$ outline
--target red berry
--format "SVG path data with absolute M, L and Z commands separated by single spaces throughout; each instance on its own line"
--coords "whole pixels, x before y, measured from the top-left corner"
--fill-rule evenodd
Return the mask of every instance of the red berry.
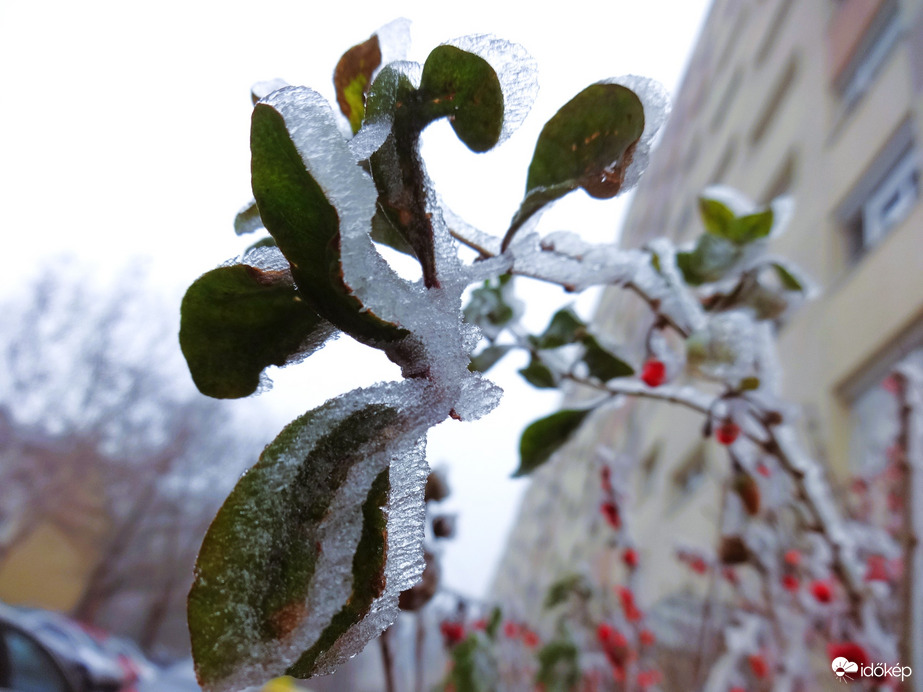
M 600 506 L 600 510 L 608 524 L 615 529 L 619 529 L 621 526 L 620 514 L 617 505 L 611 501 L 606 501 Z
M 784 562 L 791 566 L 798 566 L 801 561 L 801 555 L 799 551 L 794 549 L 790 549 L 784 553 Z
M 520 632 L 520 627 L 517 623 L 511 622 L 506 622 L 504 625 L 504 634 L 509 638 L 515 638 L 519 636 Z
M 538 646 L 540 642 L 538 635 L 534 632 L 528 629 L 524 629 L 522 636 L 522 640 L 525 645 L 530 648 L 534 648 Z
M 812 582 L 810 589 L 812 594 L 818 602 L 825 603 L 829 603 L 833 597 L 833 592 L 830 584 L 828 581 L 820 580 L 816 580 Z
M 639 642 L 644 646 L 652 646 L 656 640 L 655 635 L 651 631 L 647 629 L 643 629 L 639 634 Z
M 657 387 L 663 384 L 666 378 L 666 368 L 664 363 L 657 359 L 650 359 L 645 362 L 642 371 L 641 378 L 644 383 L 651 387 Z
M 486 630 L 488 623 L 484 617 L 475 621 L 472 625 L 472 629 L 480 631 Z
M 722 568 L 722 575 L 726 581 L 727 581 L 731 584 L 736 585 L 740 582 L 739 581 L 735 568 L 726 566 Z
M 609 624 L 605 623 L 600 623 L 597 628 L 597 638 L 600 643 L 608 643 L 613 634 L 615 630 Z
M 626 619 L 630 622 L 636 622 L 642 619 L 643 615 L 636 605 L 633 592 L 629 588 L 623 587 L 616 587 L 619 597 Z
M 763 462 L 759 462 L 756 466 L 756 471 L 761 475 L 766 478 L 770 477 L 771 473 L 770 469 Z
M 707 570 L 707 565 L 704 559 L 700 557 L 695 557 L 690 562 L 690 566 L 692 570 L 699 574 L 704 574 Z
M 630 568 L 635 568 L 638 564 L 638 556 L 636 551 L 632 548 L 628 548 L 623 552 L 622 559 L 623 563 Z
M 799 588 L 799 581 L 795 576 L 791 575 L 784 575 L 781 580 L 783 588 L 791 592 L 796 592 Z
M 768 665 L 763 656 L 757 654 L 753 654 L 748 657 L 748 662 L 755 677 L 762 679 L 768 675 L 769 669 Z
M 443 621 L 440 625 L 440 630 L 446 646 L 450 647 L 456 645 L 464 639 L 465 635 L 464 627 L 462 623 L 458 622 Z
M 656 670 L 650 670 L 646 671 L 638 672 L 637 681 L 638 685 L 641 689 L 645 689 L 651 686 L 658 684 L 662 678 L 660 671 Z
M 846 641 L 844 642 L 836 642 L 827 644 L 827 654 L 830 661 L 842 657 L 861 666 L 869 665 L 870 659 L 864 648 L 855 642 Z
M 740 433 L 740 428 L 737 424 L 730 420 L 726 420 L 719 426 L 715 429 L 715 438 L 720 444 L 727 445 L 731 445 L 738 437 Z

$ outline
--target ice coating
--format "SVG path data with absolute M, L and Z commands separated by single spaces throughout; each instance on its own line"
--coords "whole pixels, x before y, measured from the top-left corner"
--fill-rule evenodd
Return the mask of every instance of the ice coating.
M 511 266 L 516 273 L 556 282 L 578 291 L 597 285 L 634 286 L 650 299 L 659 301 L 661 312 L 669 316 L 686 332 L 701 328 L 706 320 L 705 313 L 680 278 L 675 263 L 675 253 L 669 241 L 655 241 L 648 246 L 659 258 L 660 272 L 653 266 L 651 251 L 632 249 L 623 250 L 613 245 L 599 245 L 588 243 L 574 233 L 559 231 L 548 235 L 543 241 L 535 232 L 517 237 L 504 257 L 509 257 Z
M 251 88 L 251 96 L 254 102 L 261 100 L 273 92 L 284 87 L 289 86 L 287 82 L 279 77 L 274 79 L 258 81 Z
M 419 579 L 423 568 L 422 539 L 425 514 L 423 496 L 428 469 L 425 459 L 423 439 L 426 429 L 440 421 L 434 389 L 420 380 L 406 380 L 353 391 L 328 402 L 315 411 L 310 425 L 297 427 L 280 462 L 261 470 L 266 488 L 282 490 L 290 485 L 317 442 L 340 421 L 368 406 L 384 404 L 402 410 L 397 439 L 389 434 L 385 440 L 374 440 L 363 448 L 363 461 L 352 466 L 345 482 L 339 487 L 317 531 L 320 548 L 305 607 L 306 617 L 281 639 L 261 640 L 259 615 L 241 605 L 234 618 L 246 632 L 252 632 L 244 649 L 236 652 L 237 668 L 232 675 L 205 685 L 206 690 L 234 690 L 252 684 L 259 684 L 287 669 L 313 645 L 349 599 L 352 591 L 353 559 L 362 529 L 362 506 L 377 475 L 391 465 L 392 489 L 388 501 L 386 582 L 383 593 L 374 601 L 363 626 L 351 628 L 335 646 L 323 655 L 323 670 L 359 652 L 364 645 L 394 620 L 399 593 Z M 233 566 L 223 578 L 237 582 L 260 579 L 261 564 Z M 254 544 L 274 545 L 275 536 L 257 531 L 246 539 Z M 251 513 L 267 508 L 253 506 Z M 278 503 L 286 497 L 279 491 Z
M 670 101 L 669 94 L 659 82 L 650 78 L 636 75 L 627 75 L 602 81 L 602 83 L 620 84 L 632 90 L 641 101 L 644 112 L 644 128 L 640 139 L 635 146 L 631 162 L 625 172 L 619 194 L 626 192 L 637 185 L 648 165 L 652 143 L 656 135 L 665 122 L 670 110 Z
M 539 90 L 537 62 L 521 45 L 486 34 L 463 36 L 445 43 L 477 55 L 485 60 L 496 72 L 500 83 L 503 96 L 503 121 L 498 144 L 504 142 L 522 123 L 531 109 Z

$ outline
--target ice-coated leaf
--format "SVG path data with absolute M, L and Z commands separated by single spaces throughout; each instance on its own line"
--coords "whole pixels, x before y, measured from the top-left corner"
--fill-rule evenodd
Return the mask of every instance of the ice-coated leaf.
M 706 233 L 701 235 L 692 251 L 688 252 L 677 252 L 676 257 L 677 265 L 687 283 L 693 285 L 717 281 L 725 276 L 742 257 L 742 250 L 737 244 L 716 234 Z
M 502 130 L 504 106 L 502 89 L 497 74 L 487 61 L 479 56 L 451 45 L 439 45 L 430 53 L 424 64 L 419 93 L 419 103 L 420 115 L 427 121 L 447 116 L 459 139 L 475 152 L 487 151 L 497 144 Z
M 766 237 L 773 231 L 775 215 L 772 207 L 761 210 L 753 210 L 748 202 L 737 195 L 732 197 L 727 194 L 724 188 L 712 187 L 698 198 L 698 207 L 706 232 L 738 245 L 744 245 Z M 728 203 L 724 200 L 708 195 L 709 191 L 725 198 Z M 732 210 L 732 204 L 737 209 L 747 209 L 746 212 Z
M 359 131 L 365 112 L 365 101 L 373 74 L 381 63 L 382 57 L 378 36 L 374 34 L 366 41 L 350 48 L 340 59 L 335 69 L 333 77 L 338 105 L 341 111 L 347 118 L 354 134 Z
M 521 376 L 529 383 L 538 388 L 554 388 L 558 386 L 558 378 L 552 370 L 540 360 L 537 359 L 533 356 L 528 366 L 518 371 Z
M 603 199 L 615 196 L 621 189 L 623 176 L 632 159 L 632 153 L 644 130 L 644 111 L 641 101 L 632 89 L 613 83 L 597 83 L 586 88 L 560 109 L 546 124 L 540 134 L 528 172 L 525 197 L 513 218 L 504 243 L 504 248 L 521 225 L 545 205 L 580 187 L 593 197 Z
M 504 275 L 495 280 L 484 281 L 483 285 L 473 290 L 468 303 L 464 309 L 464 315 L 465 321 L 478 326 L 489 339 L 494 339 L 516 318 L 520 303 L 513 297 L 513 286 L 510 275 Z
M 251 88 L 251 98 L 253 105 L 273 92 L 284 87 L 289 86 L 287 82 L 280 78 L 256 82 Z
M 779 262 L 773 262 L 772 266 L 784 288 L 791 291 L 797 291 L 804 292 L 805 288 L 796 276 L 783 264 Z
M 472 357 L 469 369 L 474 372 L 486 372 L 514 347 L 505 343 L 504 345 L 491 345 L 486 347 L 480 352 Z
M 520 465 L 515 473 L 514 478 L 530 474 L 549 459 L 578 429 L 592 409 L 565 409 L 538 420 L 529 425 L 523 433 L 520 442 Z
M 217 398 L 236 398 L 248 396 L 258 389 L 261 372 L 269 365 L 281 366 L 318 349 L 335 330 L 333 326 L 310 309 L 301 298 L 288 271 L 266 271 L 244 264 L 216 268 L 204 274 L 189 287 L 182 302 L 179 341 L 194 382 L 202 393 Z
M 264 227 L 256 201 L 251 199 L 237 214 L 234 221 L 234 230 L 237 235 L 244 235 L 255 231 Z
M 195 580 L 188 600 L 188 615 L 197 677 L 206 690 L 235 690 L 283 674 L 305 677 L 323 672 L 358 651 L 396 617 L 398 594 L 413 584 L 422 572 L 423 490 L 427 471 L 419 438 L 421 426 L 381 394 L 401 387 L 384 385 L 336 399 L 292 422 L 264 451 L 258 463 L 242 477 L 210 526 L 197 560 Z
M 634 375 L 634 369 L 627 363 L 600 345 L 595 337 L 588 335 L 582 339 L 585 349 L 582 359 L 587 366 L 591 376 L 605 382 L 615 378 Z
M 254 107 L 251 126 L 251 168 L 253 191 L 264 223 L 291 264 L 293 276 L 303 296 L 310 307 L 347 333 L 371 345 L 395 342 L 405 338 L 407 331 L 378 317 L 364 307 L 344 282 L 340 265 L 340 219 L 337 211 L 307 166 L 323 166 L 323 161 L 305 160 L 289 133 L 284 115 L 276 108 L 301 107 L 305 117 L 311 117 L 317 107 L 312 91 L 302 88 L 290 87 L 273 93 L 272 101 L 262 101 Z M 349 151 L 331 121 L 328 136 L 339 138 L 342 147 Z
M 706 231 L 722 237 L 726 237 L 727 232 L 735 217 L 733 212 L 724 204 L 718 200 L 703 197 L 699 197 L 698 202 L 699 213 Z
M 477 34 L 457 38 L 446 43 L 483 58 L 494 70 L 499 80 L 503 97 L 503 124 L 498 144 L 504 142 L 519 126 L 530 111 L 538 92 L 537 63 L 523 46 L 498 37 L 486 34 Z
M 571 307 L 567 307 L 557 311 L 553 316 L 548 326 L 544 332 L 533 340 L 534 345 L 540 349 L 552 349 L 577 342 L 586 336 L 586 325 L 576 314 Z

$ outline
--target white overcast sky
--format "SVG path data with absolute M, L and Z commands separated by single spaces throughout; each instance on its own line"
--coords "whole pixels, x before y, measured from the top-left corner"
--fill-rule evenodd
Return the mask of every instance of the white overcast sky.
M 458 143 L 445 123 L 430 128 L 423 147 L 430 173 L 454 209 L 485 230 L 501 234 L 521 199 L 529 160 L 539 129 L 555 110 L 586 85 L 607 77 L 638 73 L 658 80 L 672 93 L 677 86 L 709 1 L 705 0 L 628 0 L 510 3 L 480 0 L 457 2 L 202 2 L 167 0 L 140 3 L 4 0 L 0 2 L 0 193 L 4 270 L 0 275 L 0 301 L 16 293 L 25 278 L 55 270 L 49 258 L 66 252 L 79 257 L 101 275 L 117 272 L 133 257 L 149 256 L 153 285 L 175 297 L 198 275 L 240 252 L 251 240 L 234 236 L 231 224 L 236 210 L 249 199 L 249 86 L 256 81 L 278 77 L 314 88 L 332 99 L 331 73 L 341 53 L 396 17 L 412 19 L 410 58 L 422 62 L 431 48 L 444 40 L 472 33 L 492 33 L 522 44 L 538 61 L 541 90 L 530 118 L 497 152 L 474 156 Z M 555 408 L 556 394 L 531 390 L 514 372 L 525 363 L 512 359 L 495 376 L 508 393 L 499 409 L 479 423 L 446 422 L 430 433 L 430 463 L 448 466 L 454 494 L 445 509 L 459 512 L 459 535 L 444 551 L 444 575 L 450 588 L 477 596 L 485 591 L 526 482 L 508 479 L 516 467 L 518 436 L 525 424 Z M 255 401 L 283 423 L 330 397 L 397 374 L 384 358 L 343 338 L 301 365 L 275 374 L 276 387 Z M 575 193 L 542 219 L 542 228 L 576 230 L 601 240 L 614 238 L 625 201 L 596 202 Z M 526 316 L 534 330 L 541 329 L 552 307 L 569 300 L 558 288 L 538 287 L 529 299 L 542 307 Z M 589 315 L 594 297 L 582 299 L 579 308 Z

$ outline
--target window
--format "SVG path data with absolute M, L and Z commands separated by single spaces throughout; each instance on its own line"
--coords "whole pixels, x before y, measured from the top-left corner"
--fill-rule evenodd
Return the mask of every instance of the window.
M 772 50 L 783 27 L 789 11 L 793 4 L 793 0 L 783 0 L 776 11 L 757 51 L 755 61 L 755 65 L 761 65 Z
M 897 1 L 883 4 L 838 81 L 838 85 L 844 105 L 847 109 L 854 105 L 868 89 L 878 72 L 886 62 L 893 48 L 899 40 L 901 33 Z
M 873 384 L 869 386 L 853 400 L 850 409 L 851 424 L 850 447 L 850 460 L 852 470 L 861 475 L 869 475 L 881 472 L 889 457 L 889 449 L 895 444 L 899 431 L 899 414 L 897 398 L 887 385 L 892 367 L 884 374 L 879 373 Z M 923 347 L 918 347 L 896 363 L 909 362 L 923 368 Z
M 778 79 L 765 102 L 761 113 L 750 133 L 750 142 L 751 146 L 758 144 L 770 127 L 780 109 L 790 94 L 797 75 L 798 57 L 794 55 L 788 63 L 783 73 Z
M 913 143 L 909 123 L 905 123 L 891 139 L 881 152 L 840 209 L 839 217 L 847 231 L 850 260 L 855 261 L 881 241 L 889 231 L 903 221 L 912 211 L 919 197 L 920 163 L 918 153 Z

